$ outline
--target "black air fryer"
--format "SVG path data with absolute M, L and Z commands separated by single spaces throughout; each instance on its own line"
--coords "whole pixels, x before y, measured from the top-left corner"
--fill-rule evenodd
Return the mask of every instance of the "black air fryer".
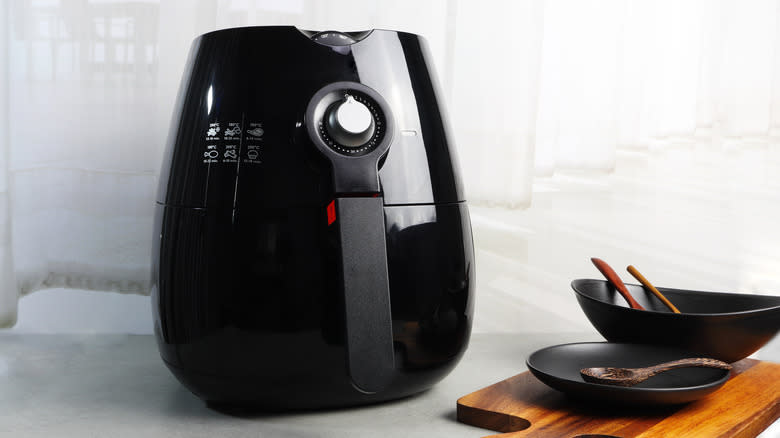
M 292 27 L 250 27 L 209 32 L 194 41 L 181 86 L 163 165 L 157 206 L 153 276 L 155 330 L 162 358 L 179 380 L 198 396 L 212 403 L 252 405 L 274 409 L 327 407 L 362 404 L 406 396 L 429 388 L 452 370 L 468 346 L 473 314 L 474 262 L 470 224 L 456 159 L 425 41 L 415 34 L 383 30 L 361 32 L 305 31 Z

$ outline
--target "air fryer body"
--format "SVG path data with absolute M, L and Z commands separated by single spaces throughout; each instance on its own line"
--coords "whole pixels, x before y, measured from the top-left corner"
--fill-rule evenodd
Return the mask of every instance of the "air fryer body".
M 158 193 L 153 268 L 153 302 L 156 335 L 162 358 L 182 384 L 209 402 L 257 405 L 275 409 L 344 406 L 398 398 L 427 389 L 449 373 L 465 351 L 471 331 L 473 308 L 474 266 L 470 222 L 454 154 L 424 40 L 413 34 L 380 30 L 357 33 L 312 33 L 289 27 L 252 27 L 211 32 L 196 39 L 186 68 L 169 137 Z M 378 147 L 372 167 L 376 173 L 365 188 L 347 177 L 359 153 L 328 152 L 332 144 L 311 110 L 335 83 L 334 100 L 353 89 L 357 100 L 363 96 L 374 117 Z M 353 318 L 345 284 L 363 274 L 348 269 L 344 254 L 348 245 L 374 240 L 381 236 L 389 302 L 387 318 L 370 313 Z M 367 391 L 356 376 L 362 351 L 351 343 L 363 331 L 359 324 L 387 332 L 389 353 L 371 356 L 370 361 L 385 360 L 386 379 Z M 379 220 L 346 227 L 351 215 L 360 216 L 370 208 L 377 208 Z M 368 251 L 355 259 L 374 258 L 377 249 L 367 243 Z

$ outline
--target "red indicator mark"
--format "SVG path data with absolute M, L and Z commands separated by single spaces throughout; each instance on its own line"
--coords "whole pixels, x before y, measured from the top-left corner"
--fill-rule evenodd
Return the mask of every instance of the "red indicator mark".
M 328 225 L 331 225 L 336 220 L 335 199 L 328 204 L 327 209 L 326 207 L 327 215 Z

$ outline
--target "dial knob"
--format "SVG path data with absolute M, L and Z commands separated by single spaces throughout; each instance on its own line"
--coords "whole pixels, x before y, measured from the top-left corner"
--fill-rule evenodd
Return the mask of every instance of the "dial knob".
M 368 107 L 362 103 L 355 100 L 353 96 L 346 95 L 344 99 L 333 104 L 328 110 L 326 114 L 326 127 L 328 134 L 338 143 L 343 146 L 352 148 L 362 146 L 370 140 L 375 132 L 375 121 Z

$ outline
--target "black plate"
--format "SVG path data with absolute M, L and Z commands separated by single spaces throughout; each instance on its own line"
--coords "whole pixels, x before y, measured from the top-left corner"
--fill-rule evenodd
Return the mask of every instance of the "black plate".
M 609 341 L 620 343 L 651 344 L 662 345 L 699 352 L 703 355 L 731 363 L 747 357 L 771 340 L 780 331 L 780 296 L 771 296 L 734 293 L 721 293 L 663 288 L 658 288 L 682 313 L 673 315 L 656 297 L 639 285 L 626 284 L 634 298 L 648 310 L 637 310 L 628 308 L 624 300 L 608 282 L 600 280 L 579 279 L 571 283 L 581 308 L 595 328 Z
M 591 367 L 645 367 L 668 361 L 698 356 L 687 351 L 673 348 L 647 345 L 604 343 L 575 343 L 552 346 L 537 351 L 528 358 L 526 363 L 530 371 L 542 382 L 555 389 L 577 398 L 593 399 L 615 403 L 641 405 L 666 405 L 687 403 L 708 395 L 722 386 L 729 379 L 729 371 L 720 369 L 693 367 L 668 371 L 655 376 L 633 387 L 623 387 L 585 382 L 580 375 L 580 369 Z

